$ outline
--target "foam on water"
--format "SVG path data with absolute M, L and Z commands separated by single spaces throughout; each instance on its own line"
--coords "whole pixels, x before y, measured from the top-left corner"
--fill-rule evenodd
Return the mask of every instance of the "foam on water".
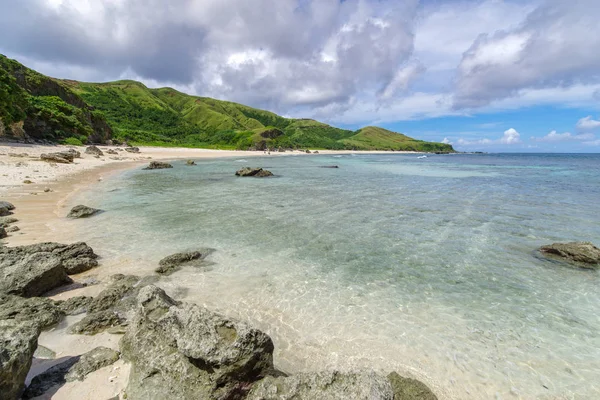
M 161 258 L 173 252 L 201 247 L 216 248 L 210 272 L 184 269 L 161 282 L 168 292 L 245 320 L 268 332 L 276 342 L 276 365 L 289 372 L 330 368 L 373 368 L 411 373 L 457 398 L 600 398 L 600 278 L 597 272 L 572 269 L 540 258 L 533 251 L 543 243 L 570 240 L 589 240 L 600 244 L 600 156 L 482 155 L 430 156 L 426 163 L 410 155 L 361 155 L 339 158 L 323 156 L 252 159 L 252 165 L 267 168 L 278 176 L 267 179 L 237 178 L 232 174 L 241 165 L 235 160 L 202 161 L 192 169 L 176 161 L 172 170 L 132 171 L 102 183 L 73 201 L 108 210 L 88 221 L 74 221 L 80 236 L 104 256 L 100 273 L 151 273 Z M 317 168 L 336 163 L 340 169 Z

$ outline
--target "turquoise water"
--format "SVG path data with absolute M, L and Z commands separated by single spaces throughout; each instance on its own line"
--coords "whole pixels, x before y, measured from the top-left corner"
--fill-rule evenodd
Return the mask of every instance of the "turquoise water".
M 173 252 L 200 247 L 214 247 L 213 265 L 202 270 L 184 269 L 161 282 L 170 293 L 251 322 L 268 333 L 276 340 L 276 365 L 287 371 L 364 368 L 393 369 L 418 377 L 454 398 L 600 398 L 600 273 L 575 269 L 539 258 L 534 249 L 556 241 L 586 240 L 600 244 L 600 155 L 431 155 L 423 160 L 414 155 L 386 154 L 382 155 L 298 156 L 200 161 L 195 168 L 175 160 L 173 170 L 130 171 L 101 183 L 75 200 L 107 211 L 91 220 L 72 222 L 80 231 L 78 235 L 102 254 L 105 267 L 116 272 L 150 273 L 161 258 Z M 241 166 L 263 166 L 277 175 L 269 179 L 237 178 L 232 174 Z M 339 169 L 318 168 L 325 165 L 339 165 Z

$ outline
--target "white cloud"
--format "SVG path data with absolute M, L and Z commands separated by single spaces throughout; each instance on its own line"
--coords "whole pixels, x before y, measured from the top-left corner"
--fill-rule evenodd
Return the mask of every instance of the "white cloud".
M 444 138 L 441 142 L 441 143 L 448 144 L 452 145 L 454 143 L 451 140 L 446 137 L 444 137 Z
M 577 129 L 581 131 L 587 132 L 595 130 L 599 128 L 600 128 L 600 121 L 598 120 L 594 120 L 593 121 L 592 116 L 588 116 L 579 120 L 576 125 Z
M 590 146 L 600 146 L 600 139 L 597 140 L 592 141 L 588 141 L 582 143 L 585 145 Z
M 506 130 L 501 138 L 494 140 L 487 138 L 475 140 L 459 139 L 457 142 L 458 145 L 463 146 L 471 146 L 482 145 L 486 146 L 495 145 L 514 145 L 522 143 L 519 132 L 513 128 L 509 128 L 511 129 Z
M 569 132 L 561 133 L 557 133 L 557 131 L 553 130 L 545 136 L 540 138 L 536 137 L 532 137 L 531 140 L 538 142 L 555 142 L 578 141 L 589 141 L 594 139 L 596 137 L 592 134 L 588 133 L 584 134 L 580 134 L 574 135 Z

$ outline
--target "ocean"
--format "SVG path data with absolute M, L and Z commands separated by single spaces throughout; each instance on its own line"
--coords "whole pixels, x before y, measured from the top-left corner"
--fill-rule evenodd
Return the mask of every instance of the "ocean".
M 204 269 L 185 268 L 158 283 L 179 300 L 192 301 L 252 324 L 268 333 L 275 341 L 275 365 L 286 372 L 366 368 L 412 375 L 454 399 L 564 398 L 600 399 L 600 274 L 544 259 L 535 251 L 539 246 L 559 241 L 590 241 L 600 246 L 600 155 L 542 154 L 492 154 L 420 155 L 392 154 L 321 155 L 202 160 L 192 167 L 175 160 L 173 169 L 151 171 L 131 170 L 110 178 L 71 199 L 73 204 L 81 203 L 107 211 L 90 219 L 71 221 L 79 239 L 88 242 L 102 257 L 100 268 L 113 273 L 151 274 L 160 259 L 175 252 L 207 247 L 217 249 Z M 259 166 L 274 172 L 274 178 L 237 178 L 233 173 L 243 166 Z

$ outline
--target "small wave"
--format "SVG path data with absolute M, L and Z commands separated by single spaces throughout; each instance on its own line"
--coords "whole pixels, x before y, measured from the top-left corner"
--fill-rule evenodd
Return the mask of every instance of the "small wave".
M 235 162 L 247 162 L 247 160 L 243 159 L 239 159 L 241 160 L 235 160 Z
M 332 157 L 336 158 L 341 158 L 344 156 L 340 155 L 337 155 Z

